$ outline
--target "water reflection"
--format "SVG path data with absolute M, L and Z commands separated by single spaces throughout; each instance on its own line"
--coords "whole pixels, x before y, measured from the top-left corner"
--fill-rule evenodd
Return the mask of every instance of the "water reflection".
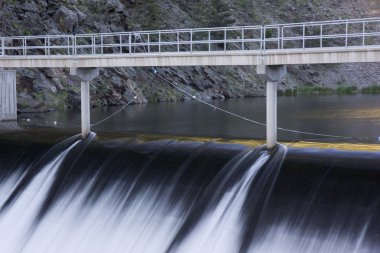
M 258 126 L 215 110 L 197 102 L 188 102 L 184 103 L 167 103 L 129 106 L 114 117 L 95 127 L 94 131 L 127 132 L 150 134 L 163 134 L 193 136 L 208 136 L 230 138 L 244 138 L 263 139 L 265 135 L 265 127 Z M 303 131 L 335 135 L 355 137 L 369 137 L 377 140 L 380 135 L 380 95 L 365 95 L 359 94 L 351 96 L 318 96 L 278 97 L 278 121 L 279 127 Z M 69 111 L 67 112 L 53 112 L 41 114 L 26 114 L 20 115 L 20 124 L 25 127 L 43 126 L 80 129 L 80 111 Z M 213 104 L 224 109 L 261 122 L 265 122 L 265 98 L 252 98 L 250 99 L 237 99 L 222 101 L 212 101 Z M 98 122 L 119 109 L 117 106 L 108 108 L 97 108 L 92 110 L 91 117 L 93 123 Z M 306 140 L 321 139 L 321 137 L 279 131 L 279 138 L 283 140 Z M 29 123 L 25 119 L 30 119 Z

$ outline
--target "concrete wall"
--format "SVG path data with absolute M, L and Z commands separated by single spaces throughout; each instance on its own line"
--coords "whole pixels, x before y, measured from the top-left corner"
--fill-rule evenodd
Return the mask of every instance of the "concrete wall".
M 0 121 L 17 120 L 17 108 L 16 75 L 16 71 L 8 71 L 0 70 Z

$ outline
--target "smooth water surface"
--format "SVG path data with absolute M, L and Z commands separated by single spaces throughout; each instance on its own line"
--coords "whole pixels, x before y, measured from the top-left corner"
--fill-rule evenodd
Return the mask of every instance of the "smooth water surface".
M 182 103 L 166 103 L 139 105 L 133 105 L 129 106 L 114 117 L 93 128 L 94 131 L 109 131 L 128 132 L 148 134 L 161 134 L 195 136 L 206 136 L 230 138 L 246 138 L 263 139 L 265 135 L 265 128 L 213 109 L 198 102 L 194 101 Z M 371 142 L 377 142 L 380 135 L 380 96 L 359 94 L 340 96 L 312 96 L 278 97 L 278 124 L 281 128 L 332 135 L 372 138 Z M 23 126 L 48 126 L 80 129 L 80 111 L 69 111 L 67 112 L 55 112 L 40 114 L 21 114 L 19 123 Z M 224 109 L 257 121 L 265 122 L 265 98 L 251 98 L 249 99 L 236 99 L 221 101 L 212 101 L 211 103 Z M 332 139 L 329 137 L 324 137 L 279 131 L 279 139 L 286 140 L 293 140 Z M 96 108 L 92 110 L 91 120 L 94 124 L 116 111 L 121 107 L 110 107 L 108 108 Z

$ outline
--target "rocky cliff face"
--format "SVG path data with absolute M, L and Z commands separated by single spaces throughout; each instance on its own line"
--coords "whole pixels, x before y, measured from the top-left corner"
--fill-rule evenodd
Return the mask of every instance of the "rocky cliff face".
M 19 1 L 13 0 L 0 0 L 0 35 L 28 35 L 127 31 L 134 30 L 182 28 L 223 25 L 248 25 L 368 17 L 380 15 L 380 0 L 269 0 L 200 0 L 164 0 L 160 1 L 150 0 L 30 0 Z M 217 99 L 264 95 L 265 84 L 261 78 L 255 75 L 255 67 L 232 67 L 196 67 L 162 68 L 158 70 L 193 94 L 204 98 Z M 116 68 L 112 69 L 103 69 L 99 78 L 92 82 L 92 102 L 94 106 L 116 105 L 126 103 L 136 96 L 139 103 L 145 103 L 149 101 L 177 101 L 188 99 L 157 78 L 150 68 Z M 20 111 L 41 111 L 51 109 L 62 109 L 78 107 L 80 103 L 79 88 L 79 81 L 69 75 L 66 69 L 24 69 L 19 71 L 18 99 Z M 333 87 L 339 85 L 347 85 L 366 86 L 380 83 L 380 69 L 378 64 L 354 64 L 356 65 L 290 66 L 287 80 L 279 86 L 283 89 L 303 85 Z

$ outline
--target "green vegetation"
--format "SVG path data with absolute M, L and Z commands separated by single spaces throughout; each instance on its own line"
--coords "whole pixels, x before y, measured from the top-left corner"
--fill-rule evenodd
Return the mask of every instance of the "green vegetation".
M 333 94 L 344 95 L 354 94 L 358 93 L 358 90 L 356 86 L 347 86 L 339 87 L 335 89 L 326 87 L 312 86 L 303 86 L 297 88 L 291 89 L 279 90 L 278 92 L 279 96 L 293 96 L 302 95 L 306 96 L 315 95 L 329 95 Z M 380 94 L 380 86 L 378 90 Z
M 57 94 L 56 95 L 54 100 L 53 107 L 61 111 L 64 111 L 66 108 L 66 101 L 68 96 L 67 92 L 62 91 Z
M 30 105 L 29 105 L 25 103 L 18 103 L 17 105 L 18 109 L 24 110 L 30 108 Z
M 244 9 L 248 8 L 252 8 L 252 1 L 248 0 L 237 0 L 237 3 L 240 8 Z
M 192 17 L 194 23 L 196 27 L 219 27 L 230 26 L 234 24 L 235 20 L 233 17 L 233 13 L 231 4 L 226 0 L 219 0 L 197 1 L 181 0 L 177 0 L 178 6 Z M 247 0 L 240 0 L 239 3 L 241 5 L 245 5 L 250 2 Z
M 26 26 L 21 23 L 17 22 L 14 22 L 12 23 L 14 28 L 18 31 L 20 35 L 22 34 L 24 36 L 28 36 L 32 35 L 32 33 L 31 29 L 27 26 Z
M 357 93 L 358 90 L 356 86 L 345 86 L 341 87 L 338 87 L 335 91 L 336 93 L 341 95 L 346 94 L 353 94 Z
M 272 29 L 268 29 L 266 30 L 265 31 L 265 38 L 272 38 L 273 36 L 273 30 Z
M 362 93 L 367 94 L 380 94 L 380 86 L 366 86 L 368 87 L 363 87 L 361 90 Z
M 302 87 L 298 87 L 295 91 L 297 95 L 324 95 L 333 94 L 334 92 L 334 90 L 330 88 L 324 87 L 316 87 L 304 86 Z
M 165 28 L 161 25 L 165 23 L 162 19 L 163 16 L 165 16 L 159 5 L 160 5 L 160 1 L 150 0 L 146 0 L 144 3 L 146 9 L 147 15 L 146 14 L 143 21 L 143 25 L 144 29 L 160 29 Z
M 207 7 L 208 15 L 208 19 L 206 24 L 204 24 L 208 27 L 221 27 L 228 26 L 232 25 L 235 21 L 232 17 L 232 13 L 229 5 L 227 1 L 225 0 L 210 0 L 208 5 Z
M 360 93 L 367 94 L 380 94 L 380 86 L 376 85 L 372 85 L 374 86 L 369 86 L 361 88 L 360 90 L 355 86 L 342 86 L 334 89 L 334 88 L 321 87 L 317 86 L 304 86 L 292 89 L 278 90 L 278 95 L 281 96 L 288 96 L 307 95 L 305 96 L 312 95 L 329 95 L 333 94 L 342 95 L 348 95 Z

